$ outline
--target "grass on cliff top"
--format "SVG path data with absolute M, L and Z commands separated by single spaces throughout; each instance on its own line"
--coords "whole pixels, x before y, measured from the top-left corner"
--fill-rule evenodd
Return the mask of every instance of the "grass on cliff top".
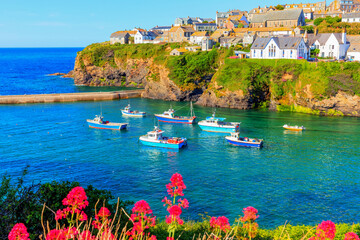
M 238 60 L 240 59 L 227 59 L 216 74 L 214 80 L 217 84 L 227 90 L 232 91 L 241 90 L 247 93 L 264 85 L 268 85 L 272 95 L 275 99 L 280 99 L 288 94 L 296 95 L 296 93 L 303 94 L 310 94 L 319 99 L 324 97 L 333 96 L 339 91 L 343 91 L 352 94 L 360 95 L 360 63 L 334 62 L 326 62 L 310 63 L 304 60 L 290 60 L 286 59 L 276 60 L 248 59 Z

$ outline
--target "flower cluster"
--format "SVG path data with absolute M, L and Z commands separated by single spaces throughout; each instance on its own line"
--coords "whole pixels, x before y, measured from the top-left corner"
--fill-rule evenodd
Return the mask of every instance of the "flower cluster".
M 355 233 L 353 232 L 349 232 L 345 234 L 344 240 L 360 240 L 359 236 Z
M 210 220 L 210 227 L 214 229 L 219 231 L 221 234 L 221 231 L 225 233 L 231 229 L 228 218 L 224 217 L 226 216 L 221 216 L 219 217 L 212 217 Z
M 95 216 L 95 221 L 91 223 L 96 229 L 108 229 L 108 226 L 111 221 L 112 220 L 107 218 L 110 217 L 111 214 L 109 210 L 105 207 L 101 207 L 99 211 Z
M 82 211 L 81 210 L 85 208 L 89 204 L 87 200 L 87 197 L 85 191 L 82 187 L 74 187 L 69 193 L 66 198 L 64 198 L 62 202 L 64 206 L 68 206 L 67 207 L 63 209 L 59 209 L 56 213 L 55 219 L 57 220 L 65 218 L 68 218 L 69 215 L 71 215 L 71 220 L 69 221 L 73 221 L 72 217 L 75 213 L 76 215 L 76 219 L 80 221 L 86 221 L 87 219 L 87 215 Z
M 309 239 L 313 240 L 332 240 L 335 238 L 336 228 L 335 224 L 331 221 L 324 221 L 320 224 L 319 224 L 316 230 L 316 236 L 315 236 Z
M 258 210 L 253 207 L 250 206 L 245 208 L 244 207 L 243 212 L 244 216 L 240 218 L 240 222 L 241 221 L 243 225 L 243 229 L 245 230 L 245 236 L 246 234 L 249 239 L 256 237 L 258 229 L 258 224 L 255 222 L 259 215 L 255 215 L 258 213 Z
M 29 234 L 28 234 L 26 226 L 22 223 L 18 223 L 14 225 L 14 226 L 10 232 L 8 236 L 8 239 L 11 240 L 30 240 L 29 238 Z
M 180 196 L 184 196 L 183 191 L 184 189 L 185 191 L 186 187 L 183 181 L 182 175 L 178 174 L 180 173 L 174 173 L 170 179 L 170 183 L 166 185 L 167 191 L 170 196 L 175 197 Z
M 147 214 L 152 214 L 152 211 L 148 203 L 144 200 L 139 200 L 141 201 L 136 202 L 132 210 L 131 219 L 134 225 L 131 231 L 129 231 L 126 233 L 129 237 L 130 236 L 129 240 L 136 239 L 143 239 L 143 236 L 145 236 L 145 230 L 150 228 L 151 227 L 155 226 L 156 218 L 156 217 L 151 216 L 147 216 Z M 146 236 L 151 240 L 156 240 L 156 236 L 154 235 L 150 236 L 149 232 Z
M 243 209 L 244 217 L 241 218 L 241 221 L 244 222 L 253 222 L 260 216 L 256 215 L 258 212 L 258 210 L 253 207 L 249 206 L 249 207 Z
M 66 228 L 58 230 L 56 229 L 50 231 L 46 236 L 46 240 L 61 240 L 74 239 L 79 236 L 79 234 L 78 230 L 74 227 L 70 228 Z M 94 239 L 94 236 L 89 235 L 92 237 L 88 238 L 89 239 Z

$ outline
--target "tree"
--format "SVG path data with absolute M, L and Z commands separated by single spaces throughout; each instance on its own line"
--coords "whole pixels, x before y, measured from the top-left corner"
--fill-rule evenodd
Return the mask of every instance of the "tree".
M 314 20 L 314 25 L 317 26 L 321 24 L 324 20 L 324 18 L 318 18 Z
M 279 4 L 275 7 L 277 10 L 284 10 L 284 6 Z
M 237 28 L 243 28 L 244 26 L 244 24 L 240 23 L 239 23 Z

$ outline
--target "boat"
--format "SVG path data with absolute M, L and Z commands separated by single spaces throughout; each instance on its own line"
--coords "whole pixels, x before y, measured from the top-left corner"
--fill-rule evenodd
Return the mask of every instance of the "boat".
M 203 120 L 198 123 L 198 124 L 203 131 L 212 132 L 230 133 L 234 133 L 239 131 L 240 125 L 240 123 L 236 122 L 224 122 L 226 118 L 221 118 L 215 117 L 215 113 L 213 113 L 212 117 L 207 117 L 206 120 Z
M 231 133 L 231 136 L 226 136 L 225 139 L 231 144 L 237 146 L 250 147 L 254 147 L 261 148 L 263 145 L 263 140 L 261 139 L 244 137 L 240 137 L 240 133 L 238 132 L 234 132 L 236 133 Z
M 129 103 L 125 108 L 121 110 L 122 114 L 126 116 L 133 117 L 145 117 L 146 115 L 146 113 L 145 112 L 133 111 L 132 112 L 131 107 Z
M 174 137 L 170 138 L 162 136 L 164 132 L 157 127 L 155 126 L 154 130 L 147 133 L 147 135 L 141 136 L 139 139 L 141 143 L 147 146 L 158 147 L 174 149 L 180 149 L 186 146 L 187 144 L 187 139 L 185 138 Z
M 167 112 L 166 110 L 163 114 L 155 114 L 155 116 L 160 122 L 175 123 L 193 124 L 196 120 L 196 116 L 194 114 L 192 103 L 191 101 L 190 106 L 190 116 L 188 117 L 180 116 L 176 116 L 175 113 L 174 109 L 170 108 Z
M 284 127 L 283 128 L 287 130 L 296 131 L 301 131 L 305 130 L 305 127 L 301 126 L 290 126 L 286 124 L 282 126 Z
M 103 116 L 101 115 L 96 115 L 94 119 L 93 120 L 87 119 L 87 122 L 90 128 L 104 129 L 115 130 L 119 130 L 126 129 L 128 124 L 126 123 L 113 123 L 108 121 L 104 121 Z

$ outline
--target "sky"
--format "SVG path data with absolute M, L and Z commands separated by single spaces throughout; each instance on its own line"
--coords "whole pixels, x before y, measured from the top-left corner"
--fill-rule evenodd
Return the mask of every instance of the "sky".
M 84 47 L 92 43 L 99 42 L 108 41 L 111 34 L 116 31 L 138 27 L 149 29 L 157 25 L 170 25 L 174 23 L 176 17 L 192 17 L 215 18 L 217 11 L 226 11 L 230 9 L 250 10 L 255 7 L 259 6 L 306 2 L 317 2 L 318 0 L 244 0 L 180 0 L 182 1 L 167 0 L 80 0 L 0 0 L 1 5 L 0 12 L 0 48 L 17 47 Z

